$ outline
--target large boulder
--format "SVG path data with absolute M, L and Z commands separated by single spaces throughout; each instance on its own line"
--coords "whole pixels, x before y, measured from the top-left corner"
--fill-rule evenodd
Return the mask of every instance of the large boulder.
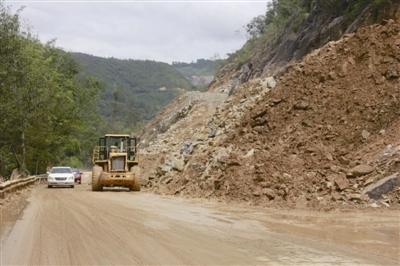
M 262 82 L 262 86 L 265 87 L 273 89 L 276 87 L 277 83 L 273 76 L 272 76 L 265 78 Z
M 361 164 L 361 165 L 356 166 L 350 170 L 349 174 L 348 175 L 352 177 L 357 177 L 366 175 L 373 172 L 375 169 L 375 168 L 369 165 L 365 164 Z
M 344 174 L 339 174 L 334 177 L 334 181 L 337 186 L 340 189 L 338 190 L 343 190 L 349 187 L 349 185 L 350 185 L 348 180 Z
M 181 147 L 180 154 L 187 155 L 189 155 L 193 153 L 193 149 L 194 147 L 193 143 L 189 142 L 184 142 L 186 143 L 183 143 Z
M 369 196 L 369 198 L 377 200 L 381 198 L 383 196 L 382 195 L 394 190 L 396 187 L 400 186 L 400 173 L 396 173 L 392 175 L 384 178 L 380 180 L 375 183 L 370 185 L 364 189 L 363 194 L 365 194 Z
M 173 158 L 171 159 L 171 163 L 172 169 L 173 169 L 179 172 L 182 172 L 184 170 L 185 164 L 184 159 L 182 158 Z

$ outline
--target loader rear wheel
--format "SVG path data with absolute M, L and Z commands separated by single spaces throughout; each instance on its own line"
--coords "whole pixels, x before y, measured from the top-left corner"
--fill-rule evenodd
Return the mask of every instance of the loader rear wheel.
M 99 179 L 101 175 L 103 170 L 102 167 L 95 165 L 92 170 L 92 191 L 100 191 L 102 190 L 102 186 L 99 183 Z

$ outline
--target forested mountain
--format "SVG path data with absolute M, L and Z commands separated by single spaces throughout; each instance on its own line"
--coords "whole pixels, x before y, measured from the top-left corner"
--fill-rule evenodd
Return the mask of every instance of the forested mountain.
M 46 167 L 56 164 L 65 164 L 73 166 L 78 166 L 89 158 L 99 122 L 97 107 L 98 85 L 96 81 L 85 78 L 77 79 L 78 71 L 77 65 L 67 53 L 54 47 L 51 43 L 43 45 L 35 38 L 21 29 L 19 15 L 13 14 L 0 3 L 0 121 L 0 176 L 8 176 L 15 167 L 23 173 L 45 172 Z
M 195 62 L 188 63 L 180 62 L 172 62 L 172 66 L 185 76 L 185 78 L 189 80 L 197 89 L 201 90 L 205 90 L 210 83 L 213 79 L 215 74 L 218 70 L 223 64 L 225 60 L 219 59 L 214 60 L 208 59 L 199 59 Z
M 104 58 L 81 53 L 72 53 L 73 57 L 81 66 L 84 73 L 89 74 L 110 85 L 117 85 L 129 88 L 134 91 L 143 92 L 150 90 L 157 90 L 162 87 L 169 89 L 179 88 L 188 89 L 191 87 L 190 83 L 177 71 L 168 64 L 165 63 L 147 60 L 131 60 L 133 59 L 124 60 L 113 58 Z
M 79 53 L 72 53 L 72 56 L 79 65 L 82 71 L 81 75 L 94 77 L 103 83 L 104 87 L 99 104 L 100 110 L 100 114 L 104 117 L 105 123 L 103 130 L 108 131 L 131 133 L 141 127 L 144 122 L 150 119 L 163 107 L 183 91 L 193 89 L 193 87 L 190 83 L 183 75 L 170 65 L 166 63 L 145 60 L 123 60 L 112 58 L 105 58 Z

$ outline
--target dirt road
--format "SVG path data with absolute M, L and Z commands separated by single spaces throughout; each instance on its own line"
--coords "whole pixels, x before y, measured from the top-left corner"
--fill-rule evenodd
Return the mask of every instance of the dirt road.
M 391 211 L 368 211 L 352 213 L 317 213 L 302 211 L 282 211 L 242 206 L 230 206 L 226 204 L 195 201 L 158 196 L 150 194 L 121 191 L 91 192 L 88 185 L 81 185 L 71 189 L 48 189 L 44 185 L 34 189 L 26 208 L 15 225 L 1 224 L 10 228 L 4 231 L 1 241 L 1 265 L 15 264 L 86 265 L 102 264 L 205 265 L 308 265 L 312 264 L 327 265 L 349 265 L 360 264 L 395 265 L 399 263 L 399 212 Z

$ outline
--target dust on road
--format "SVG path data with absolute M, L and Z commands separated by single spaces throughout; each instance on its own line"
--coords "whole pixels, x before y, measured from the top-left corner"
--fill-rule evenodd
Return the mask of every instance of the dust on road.
M 43 264 L 60 265 L 95 264 L 212 265 L 248 265 L 252 264 L 307 265 L 311 264 L 330 265 L 378 264 L 395 265 L 399 263 L 399 211 L 369 211 L 321 213 L 301 211 L 287 211 L 241 206 L 232 206 L 220 203 L 188 200 L 124 191 L 91 192 L 89 185 L 85 184 L 72 189 L 48 189 L 44 186 L 37 187 L 33 192 L 27 208 L 10 231 L 1 237 L 1 264 Z

